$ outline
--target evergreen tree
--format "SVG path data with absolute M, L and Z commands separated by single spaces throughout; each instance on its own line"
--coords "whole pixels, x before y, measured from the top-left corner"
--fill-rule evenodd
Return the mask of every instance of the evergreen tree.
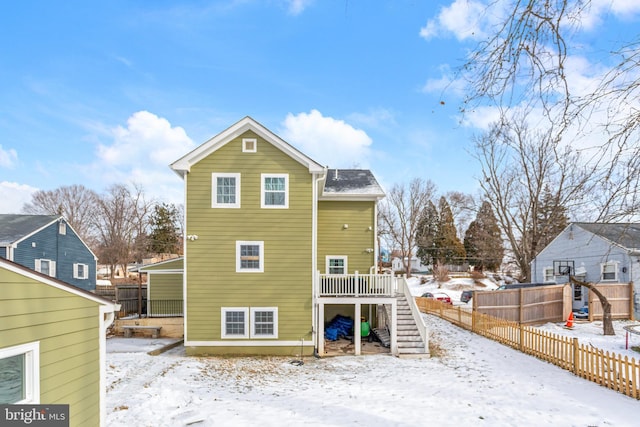
M 440 248 L 441 262 L 445 264 L 462 264 L 465 258 L 466 254 L 463 244 L 458 237 L 453 215 L 449 204 L 444 196 L 440 198 L 439 205 L 438 237 L 435 245 Z
M 422 264 L 430 264 L 435 267 L 438 257 L 438 249 L 436 245 L 438 230 L 439 215 L 436 206 L 430 201 L 428 201 L 427 205 L 421 213 L 416 232 L 416 241 L 418 249 L 416 254 L 421 260 Z
M 178 226 L 179 218 L 179 210 L 173 205 L 163 203 L 154 206 L 154 210 L 150 218 L 151 232 L 149 236 L 150 243 L 149 244 L 150 251 L 154 253 L 180 253 Z
M 481 271 L 488 270 L 496 270 L 500 267 L 504 254 L 504 248 L 499 225 L 489 202 L 485 201 L 478 212 L 476 218 L 469 226 L 465 234 L 464 245 L 469 264 L 474 266 Z
M 560 205 L 557 199 L 552 192 L 548 184 L 546 184 L 543 190 L 542 199 L 538 206 L 537 218 L 538 234 L 536 252 L 537 254 L 548 245 L 568 224 L 569 220 L 564 206 Z
M 423 263 L 429 263 L 434 266 L 438 264 L 461 264 L 465 257 L 465 249 L 457 234 L 453 216 L 451 209 L 445 197 L 441 197 L 438 208 L 430 201 L 421 214 L 416 233 L 416 241 L 418 246 L 417 255 Z

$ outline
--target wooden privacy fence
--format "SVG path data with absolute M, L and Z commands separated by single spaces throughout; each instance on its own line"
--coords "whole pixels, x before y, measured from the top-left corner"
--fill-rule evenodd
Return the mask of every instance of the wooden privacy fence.
M 634 310 L 633 303 L 633 283 L 625 283 L 603 284 L 596 284 L 597 289 L 604 294 L 611 305 L 611 314 L 613 319 L 631 319 Z M 589 321 L 602 320 L 603 314 L 602 306 L 598 297 L 593 292 L 589 291 L 588 300 L 588 305 Z M 587 288 L 581 291 L 587 291 Z
M 577 338 L 564 337 L 538 330 L 533 327 L 452 306 L 433 299 L 417 297 L 416 302 L 421 312 L 436 315 L 458 326 L 558 366 L 572 372 L 577 376 L 588 380 L 636 399 L 640 399 L 640 362 L 633 358 L 624 357 L 579 343 Z
M 559 285 L 489 291 L 475 291 L 472 301 L 474 311 L 495 317 L 525 324 L 559 322 L 566 319 L 571 309 L 571 286 Z

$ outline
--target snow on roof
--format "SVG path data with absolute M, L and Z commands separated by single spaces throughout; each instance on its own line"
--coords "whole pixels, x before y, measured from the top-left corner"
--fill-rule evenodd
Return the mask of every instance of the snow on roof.
M 331 197 L 352 196 L 370 199 L 379 199 L 384 197 L 385 193 L 370 170 L 362 169 L 328 169 L 324 183 L 324 188 L 322 194 L 323 198 Z

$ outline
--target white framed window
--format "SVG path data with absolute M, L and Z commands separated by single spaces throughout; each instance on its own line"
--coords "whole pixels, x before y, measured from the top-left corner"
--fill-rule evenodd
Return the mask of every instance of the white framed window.
M 618 277 L 618 262 L 606 262 L 601 265 L 601 281 L 617 281 Z
M 39 341 L 6 348 L 0 350 L 0 404 L 38 404 L 40 400 L 40 378 Z
M 278 311 L 277 307 L 251 307 L 251 338 L 278 338 Z
M 551 282 L 555 282 L 555 276 L 553 267 L 545 267 L 543 270 L 543 281 L 546 283 Z
M 222 338 L 249 338 L 249 310 L 245 307 L 221 307 L 222 329 L 221 328 Z
M 242 151 L 245 152 L 249 153 L 253 153 L 257 152 L 257 139 L 255 138 L 243 138 L 242 141 Z
M 61 221 L 59 223 L 59 234 L 62 235 L 66 235 L 66 223 L 65 223 Z
M 212 173 L 212 208 L 240 208 L 240 173 Z
M 348 270 L 347 256 L 336 256 L 330 255 L 326 257 L 326 274 L 335 274 L 342 275 L 347 274 Z
M 262 185 L 261 196 L 261 208 L 288 208 L 289 200 L 289 193 L 288 188 L 289 178 L 289 174 L 261 174 L 261 181 Z
M 56 275 L 56 262 L 52 260 L 46 259 L 35 259 L 35 269 L 36 271 L 54 278 Z
M 89 266 L 86 264 L 78 263 L 74 263 L 73 266 L 73 277 L 76 279 L 88 279 L 89 273 Z
M 236 241 L 236 272 L 240 273 L 247 272 L 261 273 L 264 272 L 264 241 Z

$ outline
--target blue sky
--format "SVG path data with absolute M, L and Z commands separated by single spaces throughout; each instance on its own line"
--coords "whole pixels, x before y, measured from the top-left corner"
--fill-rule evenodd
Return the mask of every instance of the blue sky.
M 139 183 L 150 198 L 173 203 L 182 202 L 182 182 L 167 165 L 248 114 L 314 159 L 331 167 L 370 167 L 385 189 L 416 177 L 433 180 L 440 191 L 476 192 L 477 163 L 469 153 L 473 135 L 483 130 L 495 115 L 490 109 L 480 109 L 462 122 L 457 113 L 461 87 L 451 76 L 487 28 L 489 17 L 478 12 L 486 0 L 410 1 L 303 0 L 155 1 L 58 2 L 25 0 L 0 4 L 0 213 L 17 213 L 33 192 L 80 183 L 101 193 L 112 183 Z M 575 76 L 592 79 L 598 64 L 606 64 L 609 46 L 636 37 L 640 7 L 635 0 L 596 1 L 577 40 L 589 49 L 576 56 Z

